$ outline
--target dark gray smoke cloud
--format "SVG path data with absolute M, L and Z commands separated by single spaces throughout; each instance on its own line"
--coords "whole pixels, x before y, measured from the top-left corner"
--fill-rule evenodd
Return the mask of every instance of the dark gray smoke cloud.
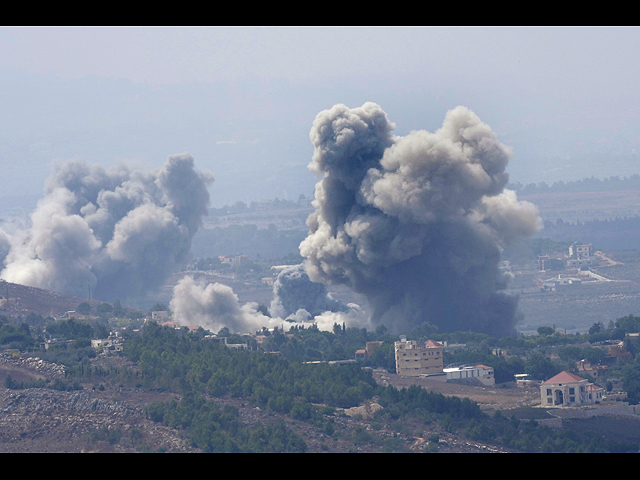
M 272 317 L 279 317 L 286 319 L 302 309 L 312 318 L 325 312 L 346 312 L 349 307 L 341 302 L 331 298 L 325 285 L 311 281 L 306 272 L 303 265 L 295 265 L 282 270 L 274 283 L 274 298 L 270 307 L 270 313 Z
M 207 186 L 214 180 L 210 173 L 195 171 L 193 157 L 188 154 L 170 156 L 160 170 L 151 172 L 120 165 L 110 170 L 79 160 L 72 160 L 58 166 L 47 181 L 44 196 L 31 215 L 31 225 L 28 230 L 14 233 L 10 239 L 11 249 L 4 257 L 4 268 L 0 275 L 3 280 L 85 297 L 91 287 L 92 297 L 107 301 L 136 298 L 161 285 L 187 258 L 193 238 L 207 212 L 209 197 Z
M 373 309 L 372 323 L 383 323 L 393 331 L 402 331 L 424 322 L 435 324 L 443 331 L 472 330 L 497 335 L 510 333 L 518 318 L 517 298 L 504 295 L 507 278 L 498 269 L 501 249 L 516 239 L 533 234 L 541 225 L 534 205 L 518 201 L 514 192 L 503 190 L 509 178 L 505 171 L 511 152 L 497 140 L 495 133 L 467 108 L 458 107 L 448 112 L 441 128 L 435 132 L 415 131 L 404 137 L 393 137 L 394 126 L 379 105 L 368 103 L 354 110 L 340 104 L 317 115 L 310 136 L 315 149 L 309 169 L 325 176 L 316 186 L 314 212 L 307 221 L 311 233 L 300 245 L 300 253 L 307 259 L 306 270 L 311 280 L 328 284 L 344 284 L 365 295 Z

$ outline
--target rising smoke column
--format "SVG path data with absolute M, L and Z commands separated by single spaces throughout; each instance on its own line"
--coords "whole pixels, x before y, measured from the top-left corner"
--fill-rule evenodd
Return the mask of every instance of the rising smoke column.
M 184 326 L 197 325 L 216 333 L 225 326 L 233 333 L 244 333 L 254 331 L 263 327 L 276 326 L 280 327 L 282 322 L 280 318 L 272 319 L 257 311 L 257 304 L 251 302 L 241 305 L 237 296 L 229 286 L 218 283 L 205 284 L 194 280 L 191 276 L 184 276 L 173 289 L 173 296 L 169 306 L 174 318 Z
M 309 136 L 315 148 L 309 169 L 325 176 L 316 186 L 314 205 L 316 209 L 307 222 L 311 233 L 299 246 L 310 280 L 327 284 L 344 284 L 365 295 L 373 309 L 372 322 L 383 323 L 393 331 L 402 331 L 427 321 L 444 331 L 471 330 L 497 335 L 510 333 L 518 318 L 517 298 L 505 295 L 506 277 L 498 269 L 501 249 L 516 239 L 534 234 L 540 223 L 535 205 L 517 200 L 515 193 L 504 189 L 509 177 L 505 171 L 511 151 L 499 142 L 494 132 L 467 108 L 458 107 L 448 112 L 441 128 L 435 132 L 415 131 L 404 137 L 392 137 L 394 126 L 377 104 L 368 103 L 352 110 L 340 104 L 317 115 Z
M 295 265 L 281 270 L 274 283 L 274 298 L 270 307 L 270 313 L 272 317 L 280 317 L 285 319 L 302 309 L 308 314 L 310 318 L 328 311 L 333 312 L 344 312 L 348 310 L 348 306 L 330 297 L 325 285 L 310 280 L 303 265 Z
M 135 298 L 161 285 L 187 258 L 193 238 L 207 212 L 209 197 L 207 186 L 214 180 L 210 173 L 194 171 L 194 158 L 188 154 L 170 156 L 158 171 L 150 172 L 121 165 L 108 170 L 99 165 L 93 165 L 81 160 L 71 160 L 57 166 L 45 185 L 45 195 L 31 215 L 31 225 L 28 230 L 16 233 L 11 239 L 11 248 L 4 258 L 4 268 L 0 275 L 4 280 L 82 297 L 86 296 L 90 287 L 93 298 L 109 301 Z

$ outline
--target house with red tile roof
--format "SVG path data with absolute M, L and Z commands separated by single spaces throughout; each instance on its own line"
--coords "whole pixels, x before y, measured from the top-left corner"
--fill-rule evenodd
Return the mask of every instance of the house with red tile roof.
M 600 403 L 603 399 L 604 389 L 579 376 L 567 371 L 563 371 L 541 384 L 541 406 L 576 406 L 594 404 Z

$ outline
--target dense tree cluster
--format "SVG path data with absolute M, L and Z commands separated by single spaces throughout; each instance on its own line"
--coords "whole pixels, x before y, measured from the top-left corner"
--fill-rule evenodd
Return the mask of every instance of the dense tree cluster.
M 152 402 L 148 408 L 148 415 L 154 422 L 161 422 L 168 426 L 187 429 L 190 433 L 190 441 L 192 446 L 202 449 L 206 452 L 227 453 L 304 453 L 308 447 L 305 442 L 288 428 L 282 420 L 265 425 L 259 423 L 249 428 L 243 427 L 239 419 L 238 409 L 228 405 L 222 408 L 212 401 L 205 401 L 201 396 L 190 393 L 184 396 L 179 402 L 175 400 L 167 402 Z
M 27 350 L 34 347 L 37 341 L 32 337 L 29 326 L 26 322 L 12 322 L 5 316 L 0 316 L 0 346 L 21 350 Z M 19 323 L 16 326 L 15 323 Z

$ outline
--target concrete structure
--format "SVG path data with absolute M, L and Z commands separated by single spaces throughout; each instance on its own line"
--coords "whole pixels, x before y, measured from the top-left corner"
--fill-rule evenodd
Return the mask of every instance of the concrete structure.
M 228 264 L 233 267 L 238 266 L 245 264 L 248 260 L 248 255 L 239 254 L 235 255 L 224 255 L 218 257 L 221 263 Z
M 564 371 L 542 383 L 540 389 L 542 406 L 577 406 L 599 403 L 603 400 L 604 389 L 589 382 L 585 379 L 567 371 Z
M 95 339 L 91 340 L 91 344 L 94 349 L 103 351 L 101 353 L 110 353 L 121 352 L 123 349 L 123 340 L 120 338 L 110 338 L 106 339 Z
M 604 365 L 600 364 L 594 365 L 587 359 L 584 359 L 576 362 L 576 367 L 578 371 L 592 376 L 596 381 L 599 379 L 604 378 L 609 367 L 608 365 Z
M 587 245 L 580 245 L 574 242 L 569 248 L 569 254 L 570 258 L 580 260 L 590 259 L 594 254 L 593 250 L 593 246 L 591 243 Z
M 356 360 L 363 360 L 369 357 L 377 347 L 379 347 L 384 342 L 378 341 L 374 342 L 367 342 L 365 349 L 360 349 L 356 351 L 355 356 Z
M 547 255 L 543 255 L 538 257 L 538 269 L 542 271 L 551 270 L 553 271 L 564 270 L 565 266 L 563 260 L 555 258 L 551 258 Z
M 401 337 L 400 341 L 395 343 L 396 374 L 403 376 L 416 376 L 425 375 L 443 372 L 443 345 L 430 339 L 425 343 L 420 343 L 416 341 L 407 341 L 405 337 Z
M 552 278 L 544 281 L 543 288 L 546 290 L 554 290 L 565 287 L 582 284 L 582 279 L 574 277 L 566 277 L 560 273 L 556 278 Z
M 451 368 L 446 368 L 442 371 L 446 372 L 447 382 L 460 383 L 480 383 L 486 386 L 495 386 L 495 376 L 493 368 L 481 364 L 471 366 L 462 366 Z
M 529 374 L 516 374 L 515 373 L 514 378 L 516 382 L 516 387 L 519 388 L 528 388 L 532 386 L 533 384 L 538 383 L 531 379 Z
M 179 323 L 177 322 L 169 321 L 159 324 L 162 326 L 167 326 L 175 329 L 179 329 L 181 328 Z
M 168 311 L 153 311 L 151 312 L 152 318 L 152 320 L 158 321 L 159 320 L 167 320 L 170 318 L 169 313 Z
M 593 260 L 594 252 L 592 244 L 582 245 L 574 243 L 569 247 L 569 259 L 567 262 L 567 266 L 574 267 L 578 268 L 593 265 Z
M 618 343 L 608 346 L 608 357 L 614 358 L 616 362 L 623 362 L 630 361 L 633 357 L 631 353 L 627 351 L 623 341 L 618 342 Z

